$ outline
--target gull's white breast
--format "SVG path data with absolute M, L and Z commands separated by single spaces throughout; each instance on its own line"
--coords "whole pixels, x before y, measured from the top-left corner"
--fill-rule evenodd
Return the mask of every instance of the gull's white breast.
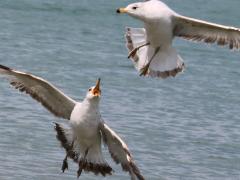
M 101 116 L 99 111 L 98 106 L 91 105 L 89 102 L 84 102 L 84 101 L 81 103 L 77 103 L 73 110 L 71 115 L 70 122 L 72 128 L 74 132 L 75 137 L 76 137 L 81 141 L 84 143 L 91 143 L 92 140 L 93 142 L 93 139 L 96 139 L 98 135 L 98 128 Z

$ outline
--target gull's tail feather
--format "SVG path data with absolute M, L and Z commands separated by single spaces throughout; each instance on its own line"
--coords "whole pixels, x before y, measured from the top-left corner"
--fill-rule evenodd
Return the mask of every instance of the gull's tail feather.
M 87 172 L 92 172 L 96 175 L 101 174 L 102 176 L 111 175 L 113 170 L 108 164 L 105 160 L 102 154 L 101 148 L 101 144 L 97 143 L 95 143 L 95 144 L 88 148 L 86 146 L 82 145 L 80 145 L 80 155 L 78 175 L 79 176 L 83 170 Z M 100 140 L 101 142 L 101 139 Z
M 111 175 L 113 170 L 112 169 L 106 162 L 103 157 L 101 150 L 101 146 L 97 144 L 88 148 L 85 147 L 80 145 L 77 140 L 74 139 L 73 136 L 71 129 L 64 128 L 63 126 L 58 124 L 59 123 L 55 123 L 55 129 L 57 133 L 56 137 L 60 142 L 62 147 L 65 149 L 66 153 L 66 157 L 73 159 L 74 162 L 78 163 L 79 167 L 77 174 L 78 178 L 81 175 L 82 171 L 91 172 L 92 172 L 96 175 L 100 174 L 104 176 L 109 175 Z M 67 159 L 68 158 L 64 158 L 62 169 L 64 173 L 64 170 L 68 168 Z
M 150 64 L 147 72 L 142 74 L 147 76 L 154 77 L 166 78 L 170 76 L 175 77 L 177 73 L 182 72 L 184 69 L 184 64 L 182 58 L 179 56 L 174 48 L 170 46 L 166 47 L 160 47 L 160 49 L 156 55 L 155 55 Z M 131 52 L 136 48 L 142 45 L 147 43 L 145 29 L 143 28 L 131 28 L 127 27 L 126 30 L 125 39 L 126 37 L 126 46 L 129 52 Z M 153 57 L 155 50 L 150 44 L 142 47 L 135 53 L 131 56 L 131 59 L 136 69 L 141 73 L 141 72 L 151 59 Z
M 113 171 L 111 167 L 108 164 L 104 163 L 101 164 L 90 162 L 85 159 L 80 159 L 79 164 L 79 169 L 77 173 L 78 173 L 78 178 L 81 175 L 82 171 L 83 170 L 87 172 L 92 172 L 96 175 L 101 174 L 102 176 L 111 175 L 112 175 L 112 171 Z
M 183 71 L 185 67 L 185 66 L 182 59 L 177 53 L 177 52 L 173 47 L 169 46 L 165 47 L 162 47 L 153 59 L 149 66 L 148 75 L 152 77 L 157 77 L 166 78 L 170 76 L 175 77 L 178 73 Z M 148 59 L 153 56 L 151 55 L 154 53 L 154 49 L 150 46 L 148 50 L 148 54 L 147 59 Z

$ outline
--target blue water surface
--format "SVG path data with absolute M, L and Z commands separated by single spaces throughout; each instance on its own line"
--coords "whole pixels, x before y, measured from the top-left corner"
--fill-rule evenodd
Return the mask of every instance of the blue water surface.
M 97 77 L 101 77 L 103 82 L 101 108 L 102 115 L 106 122 L 125 140 L 134 156 L 135 160 L 145 177 L 150 180 L 240 180 L 240 172 L 240 54 L 236 51 L 230 51 L 226 48 L 193 43 L 178 39 L 174 43 L 185 62 L 187 67 L 184 73 L 176 77 L 163 80 L 139 77 L 131 62 L 127 58 L 124 39 L 124 26 L 141 27 L 142 24 L 126 15 L 117 15 L 114 10 L 135 1 L 126 0 L 122 1 L 102 0 L 93 1 L 81 0 L 1 0 L 0 5 L 0 64 L 38 75 L 48 80 L 76 100 L 82 100 L 85 95 L 87 89 L 95 83 Z M 1 78 L 0 93 L 0 180 L 57 180 L 76 179 L 77 164 L 69 163 L 69 171 L 61 174 L 61 165 L 65 154 L 55 137 L 53 121 L 62 123 L 66 120 L 56 118 L 31 98 L 16 91 L 10 87 L 7 81 Z M 184 15 L 224 24 L 240 27 L 240 0 L 227 1 L 223 0 L 166 0 L 165 2 L 176 11 Z M 114 163 L 105 149 L 105 157 L 115 170 L 114 176 L 104 178 L 95 176 L 91 173 L 83 173 L 80 179 L 89 180 L 110 179 L 118 180 L 129 179 L 128 174 L 121 171 L 121 167 Z

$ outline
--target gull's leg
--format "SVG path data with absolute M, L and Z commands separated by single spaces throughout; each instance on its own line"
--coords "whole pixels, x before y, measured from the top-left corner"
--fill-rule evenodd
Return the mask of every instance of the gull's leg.
M 77 172 L 77 177 L 79 178 L 82 172 L 82 171 L 86 165 L 87 164 L 86 159 L 87 153 L 88 155 L 89 148 L 87 148 L 84 155 L 83 160 L 82 158 L 79 162 L 79 168 Z
M 66 152 L 66 155 L 63 161 L 62 168 L 61 169 L 64 174 L 64 172 L 67 168 L 68 170 L 68 164 L 67 159 L 71 152 L 73 148 L 74 142 L 75 141 L 73 141 L 70 147 L 69 151 Z
M 142 68 L 141 67 L 140 73 L 141 71 L 140 76 L 144 75 L 144 77 L 147 73 L 151 62 L 159 51 L 160 49 L 160 47 L 157 47 L 155 50 L 153 55 L 147 64 Z
M 68 166 L 67 157 L 68 156 L 67 153 L 63 161 L 62 168 L 61 169 L 64 174 L 64 172 L 67 168 L 68 170 Z
M 150 42 L 146 43 L 135 48 L 129 53 L 128 58 L 133 57 L 134 57 L 138 50 L 143 47 L 151 44 L 149 43 Z

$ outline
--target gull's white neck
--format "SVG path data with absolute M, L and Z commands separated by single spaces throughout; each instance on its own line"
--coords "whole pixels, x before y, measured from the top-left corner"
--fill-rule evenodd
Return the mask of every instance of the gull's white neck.
M 72 112 L 71 116 L 71 120 L 75 121 L 79 121 L 86 120 L 86 118 L 90 120 L 97 119 L 100 117 L 99 106 L 99 99 L 93 99 L 85 98 L 81 103 L 77 103 Z
M 89 108 L 98 109 L 99 109 L 99 99 L 93 99 L 85 98 L 82 103 L 83 104 L 85 105 L 83 106 L 89 106 Z
M 92 138 L 95 139 L 98 134 L 98 130 L 99 124 L 101 120 L 101 117 L 99 109 L 99 99 L 91 99 L 85 98 L 81 103 L 77 103 L 72 112 L 70 120 L 70 123 L 74 133 L 74 135 L 78 137 L 79 141 L 86 143 L 89 145 L 92 143 Z

